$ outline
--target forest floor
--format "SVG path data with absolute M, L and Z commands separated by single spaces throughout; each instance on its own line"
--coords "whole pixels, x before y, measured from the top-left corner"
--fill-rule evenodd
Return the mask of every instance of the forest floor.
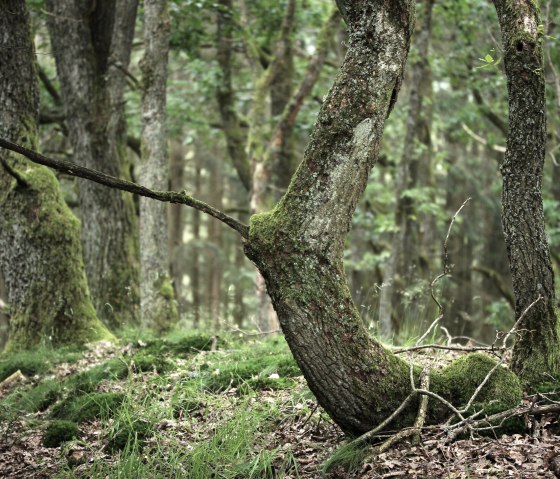
M 86 351 L 42 349 L 31 353 L 21 353 L 0 360 L 0 382 L 11 375 L 12 379 L 0 389 L 0 478 L 77 478 L 300 479 L 323 478 L 333 479 L 414 478 L 560 478 L 560 446 L 557 419 L 554 415 L 543 416 L 534 433 L 463 439 L 448 444 L 425 433 L 419 446 L 404 442 L 376 457 L 360 456 L 353 466 L 324 472 L 324 464 L 346 440 L 344 435 L 317 404 L 281 336 L 258 341 L 196 335 L 161 339 L 141 339 L 132 336 L 118 346 L 106 343 L 94 344 Z

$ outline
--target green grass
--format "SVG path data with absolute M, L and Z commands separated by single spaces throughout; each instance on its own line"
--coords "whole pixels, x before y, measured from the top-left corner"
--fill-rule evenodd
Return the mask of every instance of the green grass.
M 82 464 L 88 468 L 79 473 L 66 463 L 65 454 L 60 455 L 60 471 L 53 477 L 62 478 L 205 478 L 240 479 L 298 477 L 297 462 L 289 444 L 284 446 L 271 440 L 278 427 L 291 418 L 295 421 L 310 414 L 307 400 L 312 397 L 297 378 L 301 373 L 282 338 L 246 343 L 230 338 L 218 338 L 218 345 L 229 349 L 209 352 L 212 345 L 212 336 L 201 334 L 186 336 L 177 334 L 163 339 L 137 340 L 126 355 L 109 358 L 103 363 L 61 379 L 48 375 L 58 358 L 42 364 L 32 355 L 23 355 L 38 376 L 34 384 L 19 386 L 0 402 L 0 420 L 12 421 L 24 419 L 28 429 L 43 430 L 43 442 L 51 447 L 64 447 L 64 442 L 78 438 L 78 424 L 82 435 L 80 442 L 93 456 L 93 460 Z M 293 394 L 272 391 L 293 388 Z M 93 443 L 84 443 L 92 437 L 98 438 Z M 114 460 L 107 460 L 106 454 L 112 455 Z M 93 427 L 97 434 L 90 435 Z

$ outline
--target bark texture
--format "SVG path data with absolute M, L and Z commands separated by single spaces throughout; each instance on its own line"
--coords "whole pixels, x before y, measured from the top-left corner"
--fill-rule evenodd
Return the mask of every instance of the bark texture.
M 143 77 L 141 156 L 140 180 L 143 185 L 156 190 L 163 190 L 167 188 L 169 172 L 166 133 L 166 89 L 170 26 L 166 0 L 144 0 L 144 35 L 145 53 L 140 65 Z M 178 320 L 177 305 L 171 280 L 169 265 L 168 232 L 166 204 L 140 197 L 140 284 L 142 324 L 162 331 L 169 330 Z
M 129 178 L 130 174 L 126 150 L 126 140 L 123 115 L 123 94 L 125 83 L 125 73 L 129 62 L 137 5 L 137 0 L 96 2 L 92 0 L 46 0 L 47 21 L 62 91 L 70 141 L 75 163 L 119 177 Z M 101 186 L 87 181 L 79 180 L 79 197 L 86 270 L 95 306 L 101 319 L 114 328 L 124 323 L 136 321 L 138 306 L 138 241 L 137 222 L 132 198 L 125 193 L 107 190 Z
M 79 222 L 72 214 L 63 199 L 56 177 L 45 167 L 30 163 L 17 154 L 2 149 L 0 156 L 0 265 L 7 289 L 10 308 L 10 336 L 6 351 L 30 348 L 44 342 L 55 344 L 79 344 L 112 336 L 97 318 L 88 290 L 83 264 Z M 34 149 L 38 146 L 37 126 L 39 101 L 37 78 L 28 12 L 24 0 L 7 0 L 0 3 L 0 46 L 3 56 L 0 66 L 0 136 Z
M 536 383 L 547 380 L 546 374 L 557 375 L 560 371 L 559 325 L 555 309 L 554 278 L 545 228 L 541 188 L 546 142 L 546 113 L 544 67 L 542 43 L 543 34 L 538 6 L 534 0 L 494 0 L 501 29 L 509 97 L 509 121 L 507 145 L 504 162 L 501 168 L 503 179 L 503 228 L 510 263 L 515 300 L 515 309 L 517 317 L 534 301 L 540 296 L 544 299 L 534 306 L 526 316 L 521 327 L 526 330 L 514 347 L 513 368 L 527 382 Z

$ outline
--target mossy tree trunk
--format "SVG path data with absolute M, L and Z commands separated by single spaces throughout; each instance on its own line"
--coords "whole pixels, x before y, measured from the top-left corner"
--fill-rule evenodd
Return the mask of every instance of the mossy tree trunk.
M 156 190 L 165 190 L 168 184 L 169 170 L 166 133 L 166 89 L 170 23 L 168 17 L 166 0 L 145 0 L 144 5 L 144 34 L 145 54 L 140 64 L 143 75 L 141 161 L 140 180 L 143 185 Z M 140 283 L 142 324 L 160 331 L 169 330 L 178 320 L 177 306 L 170 274 L 168 241 L 167 208 L 165 204 L 151 201 L 146 198 L 140 198 Z
M 70 211 L 64 201 L 56 178 L 49 169 L 30 163 L 17 154 L 2 150 L 0 158 L 0 266 L 7 288 L 10 307 L 10 334 L 7 351 L 34 347 L 44 341 L 54 344 L 78 344 L 113 337 L 97 318 L 88 290 L 83 264 L 79 222 Z M 7 0 L 0 3 L 0 48 L 3 54 L 0 70 L 0 136 L 35 149 L 38 144 L 37 126 L 39 99 L 36 71 L 28 12 L 24 0 Z
M 136 18 L 137 0 L 109 0 L 104 2 L 73 0 L 46 0 L 47 21 L 66 113 L 69 137 L 75 163 L 125 178 L 130 178 L 130 168 L 126 146 L 126 135 L 123 112 L 124 107 L 123 96 Z M 99 185 L 79 180 L 79 199 L 86 270 L 95 306 L 100 318 L 112 327 L 137 320 L 138 304 L 138 224 L 132 197 L 119 191 L 108 191 Z
M 509 98 L 509 123 L 506 155 L 501 168 L 503 179 L 503 192 L 502 196 L 504 233 L 510 265 L 515 299 L 515 309 L 517 317 L 534 301 L 540 296 L 544 299 L 530 309 L 520 327 L 526 330 L 514 347 L 513 368 L 527 382 L 538 382 L 547 380 L 547 374 L 556 375 L 560 374 L 560 359 L 559 324 L 555 309 L 554 277 L 545 227 L 541 189 L 546 143 L 546 111 L 543 49 L 542 42 L 544 33 L 537 3 L 533 0 L 494 0 L 501 29 Z

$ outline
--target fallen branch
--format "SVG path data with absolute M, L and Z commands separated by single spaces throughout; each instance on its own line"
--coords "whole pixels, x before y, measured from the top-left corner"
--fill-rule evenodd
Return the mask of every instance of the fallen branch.
M 182 204 L 196 209 L 217 219 L 239 233 L 243 239 L 248 239 L 249 233 L 248 226 L 209 205 L 190 196 L 186 192 L 164 191 L 155 191 L 132 182 L 124 180 L 63 160 L 52 159 L 0 137 L 0 146 L 7 149 L 21 154 L 33 162 L 43 165 L 64 173 L 89 180 L 106 186 L 164 202 Z

